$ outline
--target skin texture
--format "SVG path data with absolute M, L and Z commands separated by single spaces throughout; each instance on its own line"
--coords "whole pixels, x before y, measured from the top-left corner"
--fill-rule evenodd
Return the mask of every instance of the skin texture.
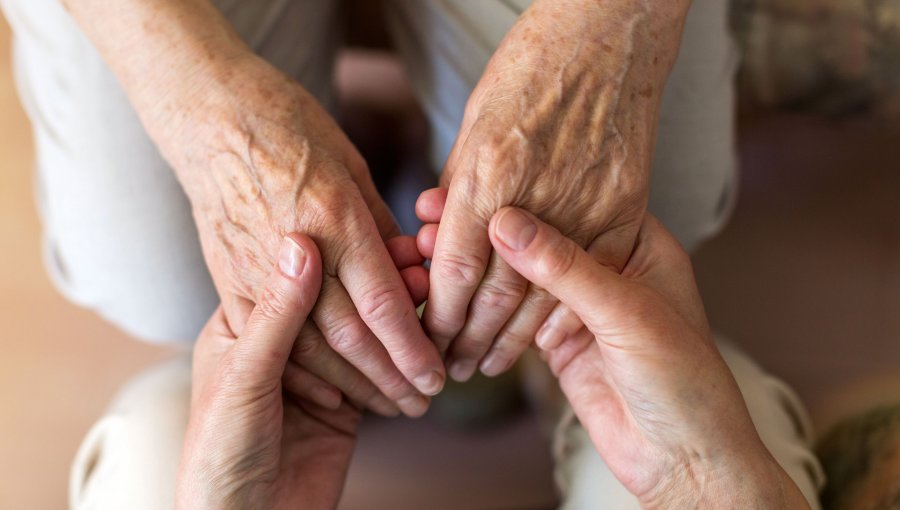
M 542 353 L 602 458 L 627 489 L 637 496 L 644 508 L 808 508 L 802 495 L 761 443 L 729 371 L 712 343 L 687 256 L 654 218 L 646 216 L 634 251 L 621 275 L 602 266 L 570 239 L 521 209 L 503 208 L 490 220 L 491 244 L 512 267 L 568 305 L 584 320 L 585 328 Z M 190 420 L 178 476 L 177 508 L 332 508 L 337 504 L 348 467 L 360 415 L 357 409 L 343 401 L 329 407 L 297 401 L 283 393 L 285 370 L 295 337 L 313 306 L 322 281 L 322 262 L 311 238 L 292 233 L 283 242 L 278 264 L 239 338 L 229 329 L 221 309 L 214 314 L 198 341 L 194 357 L 194 382 Z M 433 237 L 418 240 L 426 255 L 434 250 Z M 427 289 L 417 287 L 412 294 L 423 295 Z
M 320 299 L 299 336 L 294 362 L 385 415 L 398 407 L 408 415 L 418 416 L 426 410 L 429 396 L 441 390 L 445 375 L 440 355 L 421 327 L 402 275 L 392 262 L 387 243 L 399 233 L 392 216 L 375 189 L 364 161 L 328 114 L 300 85 L 251 53 L 208 0 L 128 1 L 111 3 L 97 0 L 69 0 L 66 5 L 102 54 L 123 85 L 149 134 L 175 171 L 191 202 L 206 261 L 222 300 L 225 316 L 232 330 L 239 335 L 254 304 L 260 299 L 265 277 L 285 232 L 303 231 L 316 240 L 322 254 L 324 276 Z M 332 350 L 350 363 L 335 362 Z M 359 382 L 359 372 L 372 382 Z
M 348 403 L 339 401 L 331 409 L 293 399 L 283 393 L 282 380 L 294 340 L 314 305 L 322 282 L 322 262 L 314 242 L 307 236 L 292 234 L 284 240 L 279 264 L 271 273 L 262 296 L 249 317 L 243 334 L 238 337 L 230 330 L 221 307 L 213 316 L 197 341 L 194 358 L 191 415 L 178 475 L 177 508 L 187 509 L 272 508 L 333 508 L 337 504 L 354 445 L 360 412 Z
M 733 377 L 713 344 L 687 255 L 656 219 L 645 215 L 634 249 L 620 274 L 602 265 L 575 242 L 520 208 L 504 208 L 494 215 L 489 225 L 490 240 L 496 253 L 533 284 L 543 288 L 571 308 L 586 326 L 541 351 L 577 416 L 611 471 L 646 508 L 808 508 L 802 494 L 766 450 L 755 430 Z M 436 212 L 444 192 L 431 190 L 419 201 L 419 213 Z M 417 240 L 426 258 L 434 251 L 433 227 Z
M 592 2 L 581 0 L 537 0 L 519 19 L 494 54 L 468 102 L 459 135 L 442 175 L 441 185 L 449 189 L 444 217 L 437 232 L 429 298 L 424 317 L 426 331 L 448 356 L 447 367 L 452 378 L 466 381 L 479 367 L 488 376 L 507 370 L 534 338 L 557 300 L 521 277 L 492 250 L 488 235 L 488 221 L 502 206 L 513 205 L 529 211 L 558 228 L 610 268 L 621 270 L 633 247 L 645 211 L 655 132 L 663 88 L 677 53 L 688 2 L 665 0 Z M 562 307 L 549 324 L 559 324 L 556 337 L 581 327 Z
M 191 202 L 207 264 L 220 295 L 228 325 L 239 334 L 259 294 L 282 235 L 294 231 L 308 232 L 321 249 L 324 275 L 322 295 L 300 335 L 293 362 L 385 415 L 391 413 L 385 397 L 407 414 L 420 415 L 427 406 L 427 396 L 440 392 L 445 376 L 443 353 L 455 379 L 466 379 L 479 367 L 490 376 L 506 370 L 530 342 L 557 300 L 518 275 L 492 250 L 486 230 L 490 218 L 501 206 L 519 205 L 560 228 L 605 265 L 620 271 L 632 248 L 644 213 L 660 95 L 677 52 L 688 0 L 536 0 L 505 37 L 469 100 L 460 133 L 441 180 L 448 189 L 447 216 L 437 233 L 428 306 L 421 326 L 402 277 L 391 261 L 386 242 L 398 234 L 396 225 L 374 187 L 365 162 L 329 116 L 301 86 L 252 54 L 208 0 L 118 0 L 64 0 L 69 10 L 118 77 L 151 137 L 174 169 Z M 552 313 L 542 341 L 551 342 L 581 327 L 577 318 L 563 307 Z M 353 367 L 336 368 L 320 354 L 334 351 Z M 357 383 L 356 372 L 372 381 Z

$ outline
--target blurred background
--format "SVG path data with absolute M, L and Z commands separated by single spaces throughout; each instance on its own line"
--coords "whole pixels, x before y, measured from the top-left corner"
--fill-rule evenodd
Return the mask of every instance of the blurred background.
M 696 272 L 713 328 L 742 346 L 765 367 L 794 387 L 808 407 L 820 433 L 841 416 L 884 402 L 900 400 L 900 5 L 889 0 L 736 0 L 733 23 L 743 51 L 739 148 L 742 170 L 739 204 L 728 227 L 694 256 Z M 40 225 L 34 206 L 30 127 L 16 96 L 9 61 L 9 27 L 0 20 L 0 347 L 0 508 L 64 509 L 69 464 L 81 439 L 117 389 L 130 375 L 171 355 L 174 350 L 135 342 L 91 313 L 66 302 L 52 287 L 41 264 Z M 537 421 L 524 411 L 482 428 L 454 426 L 432 416 L 416 422 L 374 420 L 365 425 L 343 508 L 423 508 L 426 494 L 433 508 L 548 508 L 554 504 L 549 449 Z M 413 195 L 429 183 L 422 175 L 422 120 L 399 65 L 385 49 L 384 35 L 372 27 L 372 2 L 358 2 L 349 21 L 350 47 L 341 56 L 337 77 L 347 129 L 368 158 L 381 183 L 404 182 L 399 194 Z M 397 129 L 368 129 L 388 123 Z

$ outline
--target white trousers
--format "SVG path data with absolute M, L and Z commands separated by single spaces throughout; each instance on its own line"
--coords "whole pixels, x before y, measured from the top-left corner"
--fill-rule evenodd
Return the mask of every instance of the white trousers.
M 70 507 L 74 510 L 157 510 L 173 507 L 177 467 L 188 419 L 190 396 L 190 360 L 187 354 L 152 368 L 125 385 L 103 418 L 94 425 L 79 449 L 71 472 L 70 489 Z M 780 381 L 766 374 L 744 355 L 728 344 L 720 342 L 720 348 L 737 381 L 756 427 L 765 445 L 799 487 L 814 510 L 818 509 L 817 493 L 824 480 L 821 468 L 811 449 L 812 434 L 806 413 L 793 392 Z M 640 508 L 636 500 L 615 478 L 595 450 L 586 433 L 568 408 L 558 424 L 553 443 L 557 485 L 564 510 L 587 510 L 591 509 L 630 510 Z M 409 481 L 397 479 L 399 485 Z
M 58 0 L 0 0 L 14 31 L 15 73 L 21 98 L 33 125 L 37 154 L 37 194 L 43 225 L 46 264 L 56 285 L 70 300 L 93 310 L 137 338 L 153 341 L 192 341 L 219 300 L 205 266 L 189 204 L 174 175 L 147 136 L 120 85 Z M 696 0 L 687 22 L 681 53 L 664 94 L 653 173 L 650 208 L 688 249 L 716 231 L 727 217 L 735 192 L 732 80 L 736 56 L 726 30 L 726 1 Z M 529 0 L 386 0 L 388 18 L 398 48 L 433 128 L 432 163 L 441 169 L 461 122 L 465 103 L 493 51 Z M 331 75 L 338 41 L 334 25 L 336 0 L 214 0 L 253 50 L 304 85 L 326 106 L 335 103 Z

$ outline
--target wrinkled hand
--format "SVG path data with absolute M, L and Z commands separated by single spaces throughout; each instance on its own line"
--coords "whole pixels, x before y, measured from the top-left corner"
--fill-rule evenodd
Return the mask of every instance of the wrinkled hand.
M 561 230 L 610 268 L 621 270 L 632 249 L 646 207 L 650 166 L 662 89 L 677 52 L 687 1 L 589 2 L 582 0 L 538 0 L 524 13 L 497 49 L 467 104 L 463 123 L 441 180 L 448 193 L 439 230 L 429 225 L 423 235 L 436 237 L 429 298 L 424 317 L 426 331 L 442 350 L 449 349 L 448 366 L 451 377 L 465 381 L 479 366 L 486 375 L 496 375 L 508 369 L 530 343 L 557 300 L 521 277 L 492 251 L 487 232 L 489 220 L 502 206 L 513 205 L 526 209 Z M 570 326 L 565 308 L 548 325 Z M 540 335 L 558 337 L 562 334 L 547 326 Z
M 291 233 L 282 243 L 281 256 L 240 336 L 232 332 L 221 308 L 215 312 L 198 339 L 194 353 L 191 414 L 178 474 L 177 509 L 305 508 L 334 508 L 338 502 L 355 442 L 360 412 L 344 401 L 332 410 L 294 399 L 283 392 L 282 381 L 294 341 L 316 300 L 322 280 L 322 263 L 315 245 L 309 237 Z M 312 387 L 323 384 L 312 375 L 304 384 Z
M 570 307 L 587 326 L 554 344 L 544 345 L 542 354 L 548 361 L 574 411 L 611 471 L 648 508 L 806 508 L 806 503 L 795 484 L 777 464 L 759 438 L 734 379 L 712 341 L 688 257 L 675 240 L 653 217 L 645 216 L 634 250 L 621 275 L 598 263 L 578 245 L 553 228 L 518 208 L 504 208 L 493 217 L 490 226 L 491 241 L 500 256 L 535 285 L 539 285 Z
M 320 298 L 299 336 L 292 360 L 310 372 L 336 386 L 353 400 L 388 415 L 397 410 L 381 393 L 410 415 L 421 415 L 428 406 L 427 396 L 437 393 L 444 383 L 441 357 L 420 326 L 413 302 L 386 246 L 399 233 L 393 218 L 375 189 L 364 161 L 323 108 L 299 85 L 250 53 L 228 59 L 217 79 L 197 93 L 192 104 L 175 113 L 167 134 L 156 138 L 191 198 L 206 260 L 222 300 L 229 326 L 239 335 L 251 308 L 262 299 L 263 282 L 285 232 L 306 231 L 321 248 L 324 276 Z M 403 271 L 416 272 L 423 268 L 410 267 Z

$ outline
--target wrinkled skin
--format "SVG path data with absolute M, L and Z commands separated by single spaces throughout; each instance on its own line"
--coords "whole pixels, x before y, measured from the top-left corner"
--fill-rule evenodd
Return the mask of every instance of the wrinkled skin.
M 468 102 L 462 126 L 440 182 L 449 190 L 443 219 L 437 231 L 429 300 L 423 319 L 428 333 L 448 355 L 449 374 L 457 380 L 467 380 L 479 366 L 486 375 L 496 375 L 509 368 L 533 338 L 557 300 L 515 273 L 491 248 L 486 228 L 493 213 L 510 204 L 525 209 L 558 228 L 610 268 L 621 270 L 633 247 L 647 204 L 650 166 L 662 90 L 677 52 L 686 3 L 538 1 L 522 15 L 498 48 Z
M 323 407 L 305 400 L 299 401 L 285 393 L 284 376 L 293 342 L 315 302 L 322 280 L 322 264 L 314 242 L 306 236 L 293 234 L 283 242 L 288 255 L 281 259 L 296 262 L 299 274 L 286 274 L 281 264 L 270 275 L 258 303 L 250 315 L 243 334 L 238 336 L 230 329 L 221 308 L 213 315 L 198 339 L 194 353 L 191 413 L 179 470 L 176 507 L 181 509 L 298 508 L 334 508 L 338 502 L 352 453 L 361 416 L 360 411 L 334 393 L 335 400 Z M 308 387 L 325 384 L 314 376 L 306 374 L 302 385 Z
M 396 225 L 372 183 L 365 162 L 323 108 L 297 83 L 254 54 L 210 0 L 123 0 L 113 3 L 97 0 L 66 0 L 65 6 L 119 80 L 152 140 L 175 172 L 192 205 L 204 255 L 220 297 L 229 327 L 239 335 L 250 311 L 257 300 L 280 239 L 287 232 L 299 231 L 314 237 L 322 253 L 324 276 L 321 298 L 299 337 L 294 362 L 382 414 L 395 414 L 398 408 L 413 417 L 424 413 L 430 396 L 443 386 L 444 370 L 440 355 L 422 329 L 400 270 L 394 266 L 387 246 L 397 233 Z
M 316 363 L 315 354 L 329 348 L 342 356 L 409 415 L 421 415 L 429 402 L 408 380 L 429 395 L 439 390 L 442 380 L 438 354 L 420 327 L 413 302 L 385 243 L 399 235 L 395 221 L 374 187 L 365 162 L 330 117 L 299 85 L 253 56 L 232 60 L 226 73 L 189 115 L 190 124 L 175 125 L 184 138 L 194 138 L 170 156 L 190 196 L 207 263 L 223 301 L 224 311 L 231 327 L 238 334 L 258 294 L 282 233 L 301 230 L 316 240 L 322 251 L 324 277 L 321 296 L 299 338 L 296 360 L 359 400 L 380 400 L 372 407 L 390 415 L 390 407 L 368 382 L 343 377 L 349 370 L 334 368 L 335 363 Z

